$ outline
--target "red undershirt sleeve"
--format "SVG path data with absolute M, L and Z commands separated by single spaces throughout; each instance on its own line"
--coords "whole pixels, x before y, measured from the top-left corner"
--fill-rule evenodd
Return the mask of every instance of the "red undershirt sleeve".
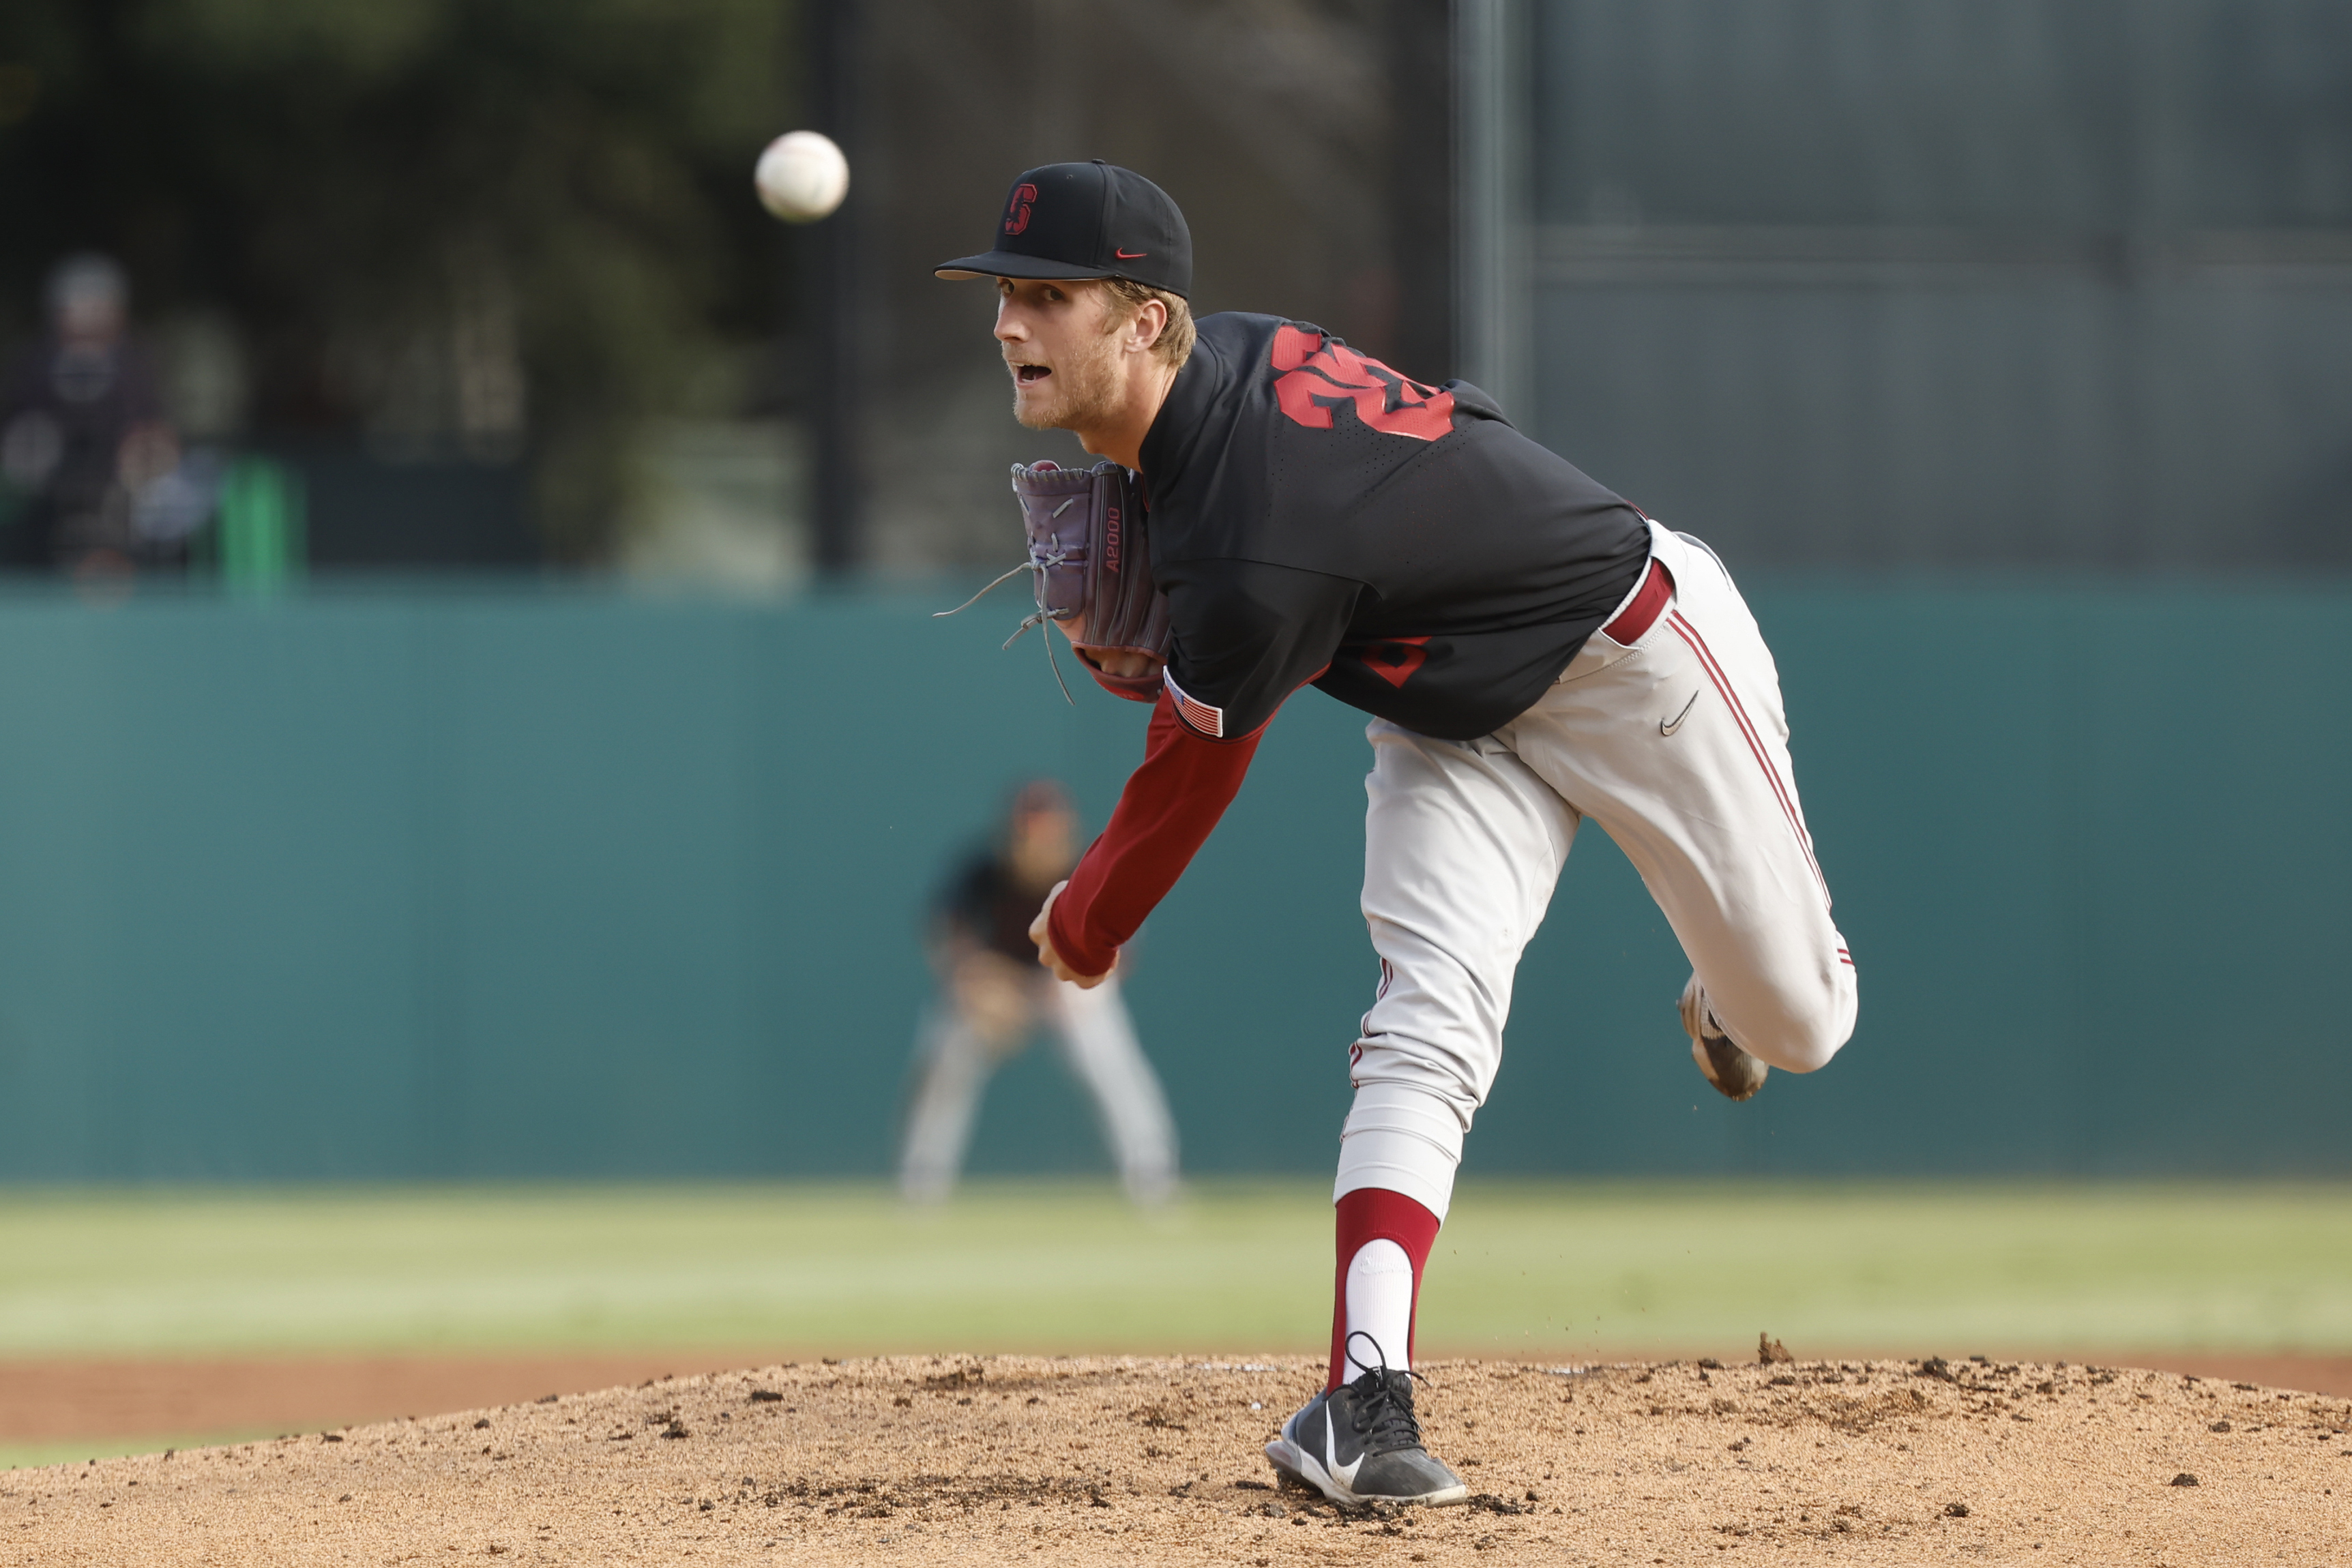
M 1076 972 L 1092 977 L 1111 969 L 1118 947 L 1128 941 L 1178 880 L 1234 797 L 1252 761 L 1263 729 L 1231 741 L 1211 740 L 1181 721 L 1164 690 L 1154 706 L 1144 759 L 1131 775 L 1108 826 L 1082 858 L 1053 907 L 1048 927 L 1056 954 Z

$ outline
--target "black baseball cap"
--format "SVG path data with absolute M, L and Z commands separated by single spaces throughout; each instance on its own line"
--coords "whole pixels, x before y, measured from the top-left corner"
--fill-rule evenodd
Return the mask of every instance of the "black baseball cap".
M 935 273 L 945 279 L 983 277 L 1036 279 L 1123 277 L 1189 298 L 1193 264 L 1189 227 L 1175 203 L 1160 187 L 1131 171 L 1099 161 L 1044 165 L 1020 174 L 1008 193 L 992 250 L 940 264 Z

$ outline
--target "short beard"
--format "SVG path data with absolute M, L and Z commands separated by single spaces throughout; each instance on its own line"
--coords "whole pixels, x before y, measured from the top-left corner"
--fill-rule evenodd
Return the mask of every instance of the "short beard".
M 1051 399 L 1032 413 L 1024 413 L 1016 382 L 1015 421 L 1034 430 L 1060 429 L 1073 430 L 1104 422 L 1114 411 L 1118 401 L 1118 349 L 1113 330 L 1105 332 L 1081 361 L 1057 366 L 1047 382 L 1059 384 Z

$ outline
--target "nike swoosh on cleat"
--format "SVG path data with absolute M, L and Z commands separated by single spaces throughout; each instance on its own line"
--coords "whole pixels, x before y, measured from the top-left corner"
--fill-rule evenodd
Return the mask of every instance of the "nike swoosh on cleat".
M 1344 1467 L 1337 1463 L 1335 1437 L 1327 1404 L 1325 1412 L 1326 1430 L 1324 1451 L 1326 1471 L 1352 1493 L 1352 1481 L 1365 1460 L 1361 1454 L 1357 1460 Z
M 1662 737 L 1670 737 L 1677 731 L 1696 703 L 1697 695 L 1695 691 L 1691 699 L 1686 703 L 1685 708 L 1670 722 L 1662 719 L 1659 724 L 1659 732 Z

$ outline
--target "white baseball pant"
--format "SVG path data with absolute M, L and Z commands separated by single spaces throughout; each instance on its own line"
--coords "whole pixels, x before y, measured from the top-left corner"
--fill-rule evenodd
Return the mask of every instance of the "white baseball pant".
M 1171 1195 L 1177 1176 L 1177 1133 L 1162 1089 L 1136 1036 L 1115 975 L 1091 990 L 1040 975 L 1034 993 L 1072 1072 L 1089 1093 L 1127 1192 L 1139 1202 L 1159 1202 Z M 900 1161 L 900 1188 L 908 1198 L 929 1202 L 945 1197 L 958 1178 L 987 1081 L 1007 1052 L 992 1046 L 959 1013 L 950 996 L 943 994 L 924 1020 L 919 1048 L 919 1076 L 908 1113 Z
M 1752 616 L 1722 565 L 1701 542 L 1651 523 L 1653 555 L 1673 577 L 1674 598 L 1649 630 L 1630 646 L 1596 632 L 1542 699 L 1494 734 L 1467 743 L 1434 739 L 1374 720 L 1362 908 L 1381 967 L 1380 990 L 1351 1053 L 1355 1099 L 1345 1126 L 1334 1199 L 1362 1186 L 1399 1191 L 1444 1218 L 1465 1135 L 1497 1072 L 1517 961 L 1543 917 L 1580 821 L 1592 818 L 1625 852 L 1677 936 L 1717 1019 L 1737 1044 L 1769 1065 L 1801 1073 L 1823 1066 L 1851 1035 L 1858 1008 L 1855 969 L 1836 925 L 1796 793 L 1777 670 Z

